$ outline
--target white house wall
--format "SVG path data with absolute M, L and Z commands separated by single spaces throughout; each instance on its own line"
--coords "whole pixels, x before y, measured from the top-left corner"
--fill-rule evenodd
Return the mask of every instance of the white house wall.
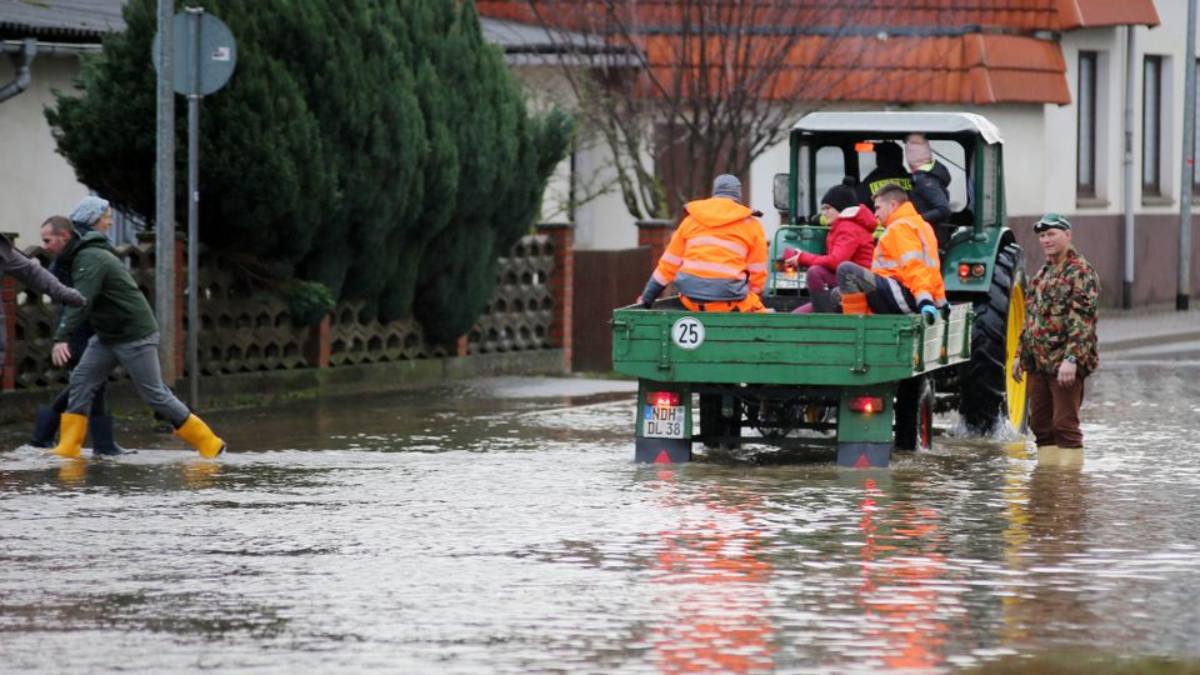
M 628 212 L 616 184 L 616 176 L 611 152 L 601 144 L 578 134 L 573 156 L 562 161 L 555 169 L 543 198 L 542 221 L 573 221 L 575 225 L 575 243 L 577 248 L 588 250 L 615 250 L 631 248 L 637 244 L 637 231 L 633 217 Z M 543 111 L 557 105 L 569 112 L 576 107 L 577 101 L 569 82 L 558 66 L 517 66 L 512 69 L 521 80 L 530 99 L 531 110 Z M 569 206 L 572 189 L 578 203 L 571 214 Z
M 74 57 L 39 55 L 32 64 L 30 88 L 17 96 L 0 104 L 0 231 L 18 233 L 18 247 L 24 248 L 39 242 L 40 224 L 50 215 L 68 213 L 88 189 L 77 181 L 72 167 L 58 153 L 43 111 L 54 101 L 51 89 L 72 91 L 72 79 L 78 71 L 78 60 Z M 7 56 L 0 60 L 0 83 L 12 82 L 15 72 Z

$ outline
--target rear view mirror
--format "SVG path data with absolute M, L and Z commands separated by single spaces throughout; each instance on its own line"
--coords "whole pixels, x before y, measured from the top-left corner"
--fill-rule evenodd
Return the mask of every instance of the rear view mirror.
M 773 178 L 773 195 L 774 205 L 776 209 L 782 212 L 790 212 L 789 203 L 789 174 L 785 173 L 776 173 Z

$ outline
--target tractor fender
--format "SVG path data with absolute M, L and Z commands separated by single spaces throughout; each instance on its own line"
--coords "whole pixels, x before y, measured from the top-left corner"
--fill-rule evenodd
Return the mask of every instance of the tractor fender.
M 977 238 L 972 229 L 966 228 L 955 233 L 942 260 L 942 271 L 946 292 L 960 297 L 964 294 L 987 293 L 990 288 L 997 258 L 1000 251 L 1005 245 L 1015 242 L 1015 236 L 1008 227 L 984 229 Z M 968 265 L 972 273 L 965 277 L 960 275 L 959 268 L 964 263 Z M 981 264 L 984 268 L 982 275 L 976 277 L 973 272 Z

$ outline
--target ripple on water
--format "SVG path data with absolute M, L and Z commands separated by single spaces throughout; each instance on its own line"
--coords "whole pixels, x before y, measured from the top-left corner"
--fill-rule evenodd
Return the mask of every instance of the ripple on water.
M 1050 649 L 1196 656 L 1194 590 L 1200 583 L 1200 457 L 1194 401 L 1200 400 L 1200 369 L 1116 365 L 1092 378 L 1083 415 L 1088 448 L 1083 466 L 1047 465 L 1029 443 L 938 436 L 933 452 L 903 456 L 888 471 L 848 472 L 831 466 L 827 453 L 798 464 L 699 463 L 667 469 L 631 465 L 632 397 L 591 385 L 567 397 L 549 397 L 550 383 L 517 381 L 441 393 L 366 400 L 307 402 L 270 414 L 240 413 L 221 420 L 239 450 L 218 462 L 201 461 L 156 436 L 132 437 L 140 452 L 124 459 L 63 462 L 28 448 L 0 454 L 0 660 L 16 669 L 95 670 L 118 664 L 134 670 L 182 671 L 200 668 L 290 672 L 296 669 L 487 672 L 542 670 L 863 672 L 888 669 L 947 670 Z

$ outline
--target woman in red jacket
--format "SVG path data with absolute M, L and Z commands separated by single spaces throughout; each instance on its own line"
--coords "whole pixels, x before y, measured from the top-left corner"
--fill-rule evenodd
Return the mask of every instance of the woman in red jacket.
M 810 293 L 836 288 L 836 269 L 841 262 L 850 261 L 870 268 L 875 243 L 874 236 L 878 223 L 872 209 L 858 202 L 854 179 L 846 176 L 841 184 L 830 189 L 824 196 L 821 203 L 821 215 L 832 225 L 826 240 L 826 254 L 820 255 L 788 248 L 784 252 L 784 262 L 799 267 L 808 267 L 806 278 Z M 814 310 L 809 302 L 794 311 L 800 313 L 808 313 Z

